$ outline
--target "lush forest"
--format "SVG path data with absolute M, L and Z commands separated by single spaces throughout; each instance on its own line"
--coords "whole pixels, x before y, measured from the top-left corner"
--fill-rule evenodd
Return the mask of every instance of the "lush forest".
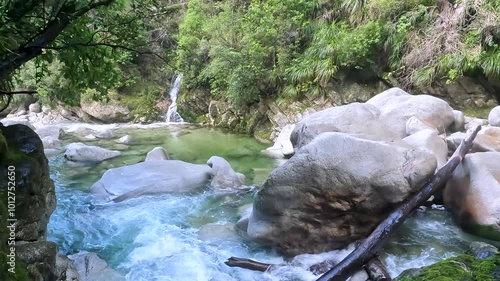
M 260 1 L 238 0 L 194 0 L 188 1 L 170 0 L 110 1 L 75 18 L 54 40 L 41 49 L 39 54 L 6 75 L 2 74 L 2 89 L 27 89 L 36 87 L 40 97 L 47 101 L 61 100 L 70 104 L 77 104 L 84 98 L 103 100 L 110 96 L 140 111 L 150 110 L 161 99 L 176 73 L 184 73 L 184 90 L 194 94 L 200 91 L 208 92 L 215 98 L 223 98 L 237 105 L 250 104 L 262 99 L 271 99 L 286 103 L 306 95 L 313 97 L 322 95 L 342 72 L 366 70 L 389 84 L 409 89 L 415 87 L 432 85 L 435 80 L 450 83 L 463 75 L 496 83 L 500 78 L 500 53 L 499 0 L 460 0 L 456 1 L 436 0 L 349 0 L 337 1 L 315 0 L 274 0 Z M 3 0 L 0 28 L 0 60 L 4 61 L 37 34 L 53 15 L 67 8 L 83 7 L 97 1 L 48 1 L 44 9 L 28 10 L 35 1 L 22 1 L 27 17 L 8 3 L 20 2 Z

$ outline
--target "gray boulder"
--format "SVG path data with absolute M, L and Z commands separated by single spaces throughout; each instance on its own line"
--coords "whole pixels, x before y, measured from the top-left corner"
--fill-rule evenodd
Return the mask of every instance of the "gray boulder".
M 42 138 L 42 141 L 44 149 L 58 149 L 62 147 L 62 142 L 58 139 L 49 136 Z
M 287 157 L 293 156 L 294 152 L 293 146 L 290 140 L 290 136 L 296 125 L 294 124 L 289 124 L 282 128 L 282 129 L 278 135 L 273 146 L 266 149 L 266 152 L 272 156 L 277 156 L 278 158 Z
M 97 254 L 90 252 L 81 252 L 67 257 L 72 260 L 76 269 L 78 272 L 81 281 L 126 281 L 125 277 L 112 268 L 103 260 L 97 256 Z
M 500 152 L 484 152 L 478 153 L 468 154 L 455 170 L 452 177 L 446 184 L 443 194 L 443 200 L 446 207 L 450 209 L 462 227 L 467 231 L 486 238 L 500 241 Z
M 437 129 L 421 120 L 414 116 L 413 116 L 408 119 L 408 120 L 406 124 L 406 134 L 409 136 L 423 130 L 429 130 L 433 131 L 438 132 Z
M 164 148 L 160 147 L 155 147 L 154 149 L 148 152 L 145 161 L 168 160 L 170 159 L 168 154 L 166 150 Z
M 41 108 L 39 103 L 34 103 L 30 104 L 28 108 L 30 113 L 39 113 L 41 112 Z
M 100 139 L 110 139 L 114 137 L 114 134 L 112 130 L 108 129 L 104 129 L 104 130 L 97 132 L 96 137 Z
M 495 106 L 490 112 L 488 116 L 488 121 L 491 126 L 496 126 L 500 127 L 500 106 Z
M 73 262 L 66 256 L 59 253 L 58 253 L 56 257 L 56 272 L 57 281 L 82 281 L 82 280 Z
M 299 149 L 310 142 L 318 135 L 325 132 L 338 132 L 345 133 L 358 138 L 373 140 L 380 140 L 389 141 L 401 138 L 396 134 L 388 130 L 378 121 L 379 111 L 374 105 L 359 103 L 353 103 L 348 105 L 332 107 L 312 114 L 300 121 L 292 132 L 290 138 L 296 152 Z
M 209 183 L 211 175 L 211 168 L 206 165 L 193 164 L 177 160 L 161 160 L 159 161 L 149 161 L 111 169 L 105 172 L 101 179 L 91 186 L 90 192 L 97 194 L 107 200 L 112 200 L 118 202 L 141 196 L 171 193 L 187 193 L 197 191 Z
M 95 146 L 89 146 L 82 143 L 72 143 L 67 146 L 64 155 L 65 158 L 71 161 L 83 161 L 98 162 L 117 157 L 121 155 L 121 152 L 113 150 L 106 149 Z
M 453 110 L 446 101 L 440 99 L 429 95 L 411 95 L 398 88 L 392 88 L 377 95 L 366 102 L 368 104 L 373 105 L 380 110 L 379 118 L 385 125 L 388 129 L 396 133 L 402 138 L 407 137 L 406 126 L 407 122 L 411 117 L 415 117 L 430 126 L 438 130 L 439 133 L 444 133 L 454 124 L 455 118 Z
M 244 185 L 245 181 L 245 177 L 243 174 L 235 172 L 230 165 L 224 158 L 217 156 L 212 156 L 207 162 L 208 166 L 212 167 L 211 172 L 211 187 L 217 190 L 237 189 Z
M 133 140 L 131 136 L 130 135 L 126 135 L 124 136 L 119 138 L 116 142 L 119 143 L 124 144 L 128 144 L 132 143 Z
M 473 142 L 473 145 L 471 151 L 472 153 L 477 152 L 482 152 L 495 151 L 500 152 L 500 127 L 483 127 L 479 132 Z M 467 137 L 467 134 L 462 132 L 456 132 L 447 137 L 446 140 L 450 151 L 454 151 L 459 145 L 462 140 Z
M 437 161 L 437 168 L 442 167 L 447 161 L 448 151 L 448 147 L 445 140 L 439 136 L 437 134 L 435 130 L 426 129 L 420 131 L 405 138 L 403 140 L 415 148 L 430 152 L 436 157 Z
M 269 245 L 288 255 L 295 255 L 303 253 L 316 253 L 343 248 L 355 241 L 366 237 L 373 229 L 390 211 L 423 185 L 434 173 L 436 166 L 436 159 L 431 153 L 421 150 L 405 148 L 387 143 L 356 138 L 342 133 L 323 133 L 298 151 L 292 158 L 272 172 L 261 190 L 256 194 L 252 212 L 248 219 L 246 232 L 250 238 L 265 245 Z M 241 220 L 237 225 L 244 228 L 246 224 Z

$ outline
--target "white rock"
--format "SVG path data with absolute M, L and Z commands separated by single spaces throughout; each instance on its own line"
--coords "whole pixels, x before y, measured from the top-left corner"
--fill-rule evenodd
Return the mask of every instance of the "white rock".
M 37 113 L 41 112 L 40 104 L 38 103 L 33 103 L 29 105 L 29 112 L 32 113 Z
M 215 189 L 221 190 L 232 189 L 237 189 L 244 185 L 245 181 L 245 177 L 243 174 L 235 172 L 230 165 L 224 158 L 217 156 L 213 156 L 206 162 L 211 168 L 212 179 L 211 180 L 211 187 Z
M 164 148 L 160 147 L 155 147 L 155 148 L 148 152 L 146 157 L 145 161 L 167 160 L 169 160 L 169 156 L 167 151 Z
M 131 136 L 130 135 L 126 135 L 122 137 L 117 140 L 117 143 L 125 144 L 129 144 L 132 143 L 133 140 Z
M 434 130 L 425 129 L 418 132 L 403 139 L 406 142 L 416 148 L 426 151 L 431 152 L 436 157 L 437 161 L 437 168 L 442 167 L 447 161 L 448 151 L 448 147 L 445 140 L 438 136 L 436 131 Z
M 491 126 L 496 126 L 500 127 L 500 106 L 495 106 L 490 112 L 488 116 L 488 121 Z
M 413 116 L 408 119 L 408 120 L 406 124 L 406 131 L 407 135 L 412 135 L 422 130 L 429 130 L 434 131 L 438 134 L 438 130 L 434 127 L 421 120 L 414 116 Z
M 71 161 L 93 161 L 98 162 L 120 156 L 121 154 L 119 151 L 109 150 L 95 146 L 88 146 L 82 143 L 72 143 L 67 146 L 64 154 L 65 158 Z

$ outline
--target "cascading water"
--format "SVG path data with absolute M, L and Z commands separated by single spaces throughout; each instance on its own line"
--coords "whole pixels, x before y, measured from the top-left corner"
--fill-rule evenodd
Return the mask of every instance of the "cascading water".
M 166 122 L 175 123 L 184 122 L 183 118 L 180 115 L 177 111 L 177 103 L 176 105 L 177 96 L 179 92 L 181 85 L 183 76 L 180 73 L 176 78 L 172 87 L 169 93 L 171 104 L 169 107 L 165 116 L 165 120 Z

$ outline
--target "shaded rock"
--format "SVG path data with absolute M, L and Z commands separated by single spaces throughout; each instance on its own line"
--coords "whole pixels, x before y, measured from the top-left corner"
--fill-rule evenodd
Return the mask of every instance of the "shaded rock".
M 65 134 L 63 130 L 59 127 L 54 125 L 48 125 L 39 128 L 35 131 L 40 137 L 42 139 L 46 137 L 50 137 L 53 139 L 58 139 L 62 138 Z
M 211 176 L 211 168 L 206 165 L 201 165 L 193 164 L 177 160 L 163 160 L 159 161 L 148 161 L 126 166 L 111 169 L 105 172 L 101 179 L 92 185 L 90 189 L 91 192 L 99 195 L 108 200 L 114 200 L 118 202 L 132 198 L 147 195 L 152 195 L 170 193 L 187 193 L 197 191 L 208 184 Z
M 126 135 L 122 137 L 117 140 L 118 143 L 124 144 L 128 144 L 132 143 L 133 140 L 131 136 L 130 135 Z
M 464 229 L 479 236 L 500 241 L 500 152 L 485 152 L 479 153 L 468 154 L 455 170 L 452 177 L 446 184 L 443 194 L 444 205 L 451 210 L 453 215 Z
M 212 188 L 221 190 L 228 189 L 236 189 L 244 185 L 245 181 L 245 177 L 243 174 L 235 172 L 230 165 L 224 158 L 217 156 L 212 156 L 207 162 L 208 166 L 210 166 L 212 175 L 210 184 Z
M 109 150 L 95 146 L 88 146 L 82 143 L 72 143 L 67 146 L 64 156 L 67 159 L 71 161 L 87 161 L 98 162 L 120 156 L 122 152 L 111 150 Z
M 363 269 L 356 272 L 356 273 L 351 276 L 350 281 L 367 281 L 371 280 L 368 275 L 366 271 L 366 270 Z
M 472 130 L 479 125 L 484 126 L 484 125 L 488 125 L 488 121 L 485 119 L 476 118 L 472 117 L 465 117 L 465 127 L 464 125 L 465 130 Z
M 488 121 L 491 126 L 495 126 L 500 127 L 500 106 L 495 106 L 490 112 L 488 116 Z
M 483 127 L 480 131 L 476 137 L 473 142 L 473 146 L 470 153 L 478 152 L 495 151 L 500 152 L 500 128 L 496 127 Z M 462 139 L 466 138 L 467 134 L 462 132 L 456 132 L 447 137 L 446 140 L 448 147 L 450 151 L 454 151 L 459 145 Z
M 473 256 L 480 259 L 485 259 L 490 257 L 494 255 L 498 252 L 498 249 L 494 246 L 490 244 L 482 242 L 476 241 L 470 244 L 468 249 L 467 252 Z
M 403 140 L 415 148 L 430 152 L 436 157 L 437 161 L 437 168 L 442 167 L 447 161 L 448 151 L 448 147 L 445 140 L 438 136 L 435 130 L 426 129 L 420 131 L 405 138 Z
M 456 131 L 463 131 L 465 128 L 465 117 L 463 112 L 458 110 L 453 110 L 454 116 L 453 130 Z
M 81 279 L 77 269 L 76 268 L 73 262 L 66 256 L 59 253 L 58 253 L 56 257 L 56 275 L 57 281 L 81 281 Z
M 30 104 L 28 108 L 29 108 L 29 112 L 32 113 L 39 113 L 41 112 L 41 108 L 39 103 L 34 103 Z
M 344 248 L 352 242 L 366 237 L 373 229 L 390 211 L 423 185 L 429 177 L 433 175 L 436 168 L 436 159 L 430 152 L 406 148 L 385 143 L 356 138 L 342 133 L 323 133 L 298 151 L 292 158 L 272 172 L 261 190 L 255 195 L 252 213 L 248 221 L 247 233 L 253 240 L 271 246 L 288 255 L 294 255 L 302 253 L 315 253 Z
M 67 257 L 72 260 L 76 269 L 77 269 L 81 281 L 122 281 L 126 280 L 124 276 L 108 266 L 106 262 L 98 257 L 97 254 L 89 252 L 81 252 Z
M 373 140 L 381 140 L 390 141 L 394 139 L 400 139 L 398 135 L 387 130 L 378 120 L 379 115 L 379 111 L 374 105 L 359 103 L 353 103 L 348 105 L 329 108 L 312 114 L 300 121 L 292 132 L 290 138 L 296 152 L 299 149 L 310 142 L 318 135 L 325 132 L 338 132 L 345 133 L 358 138 Z
M 167 160 L 169 160 L 170 159 L 168 153 L 164 148 L 160 147 L 155 147 L 155 148 L 148 152 L 146 157 L 145 161 Z
M 294 124 L 288 124 L 282 129 L 277 137 L 273 146 L 266 149 L 267 153 L 273 156 L 280 157 L 280 158 L 285 157 L 289 158 L 290 157 L 294 154 L 294 151 L 293 146 L 290 140 L 290 136 L 296 125 Z
M 377 95 L 366 102 L 368 104 L 373 105 L 380 110 L 380 114 L 379 119 L 386 125 L 388 129 L 396 133 L 402 138 L 407 136 L 406 129 L 406 124 L 411 117 L 415 117 L 426 124 L 438 130 L 439 133 L 443 133 L 448 130 L 455 120 L 455 116 L 453 110 L 446 101 L 440 99 L 429 95 L 411 95 L 398 88 L 392 88 Z
M 106 123 L 121 122 L 126 122 L 132 120 L 133 116 L 131 116 L 130 112 L 127 107 L 120 104 L 116 101 L 112 100 L 105 104 L 100 103 L 96 101 L 81 101 L 81 107 L 82 111 L 99 120 Z
M 414 116 L 413 116 L 408 119 L 408 120 L 406 124 L 406 133 L 408 136 L 416 133 L 423 130 L 429 130 L 434 131 L 438 133 L 437 129 L 421 120 Z

